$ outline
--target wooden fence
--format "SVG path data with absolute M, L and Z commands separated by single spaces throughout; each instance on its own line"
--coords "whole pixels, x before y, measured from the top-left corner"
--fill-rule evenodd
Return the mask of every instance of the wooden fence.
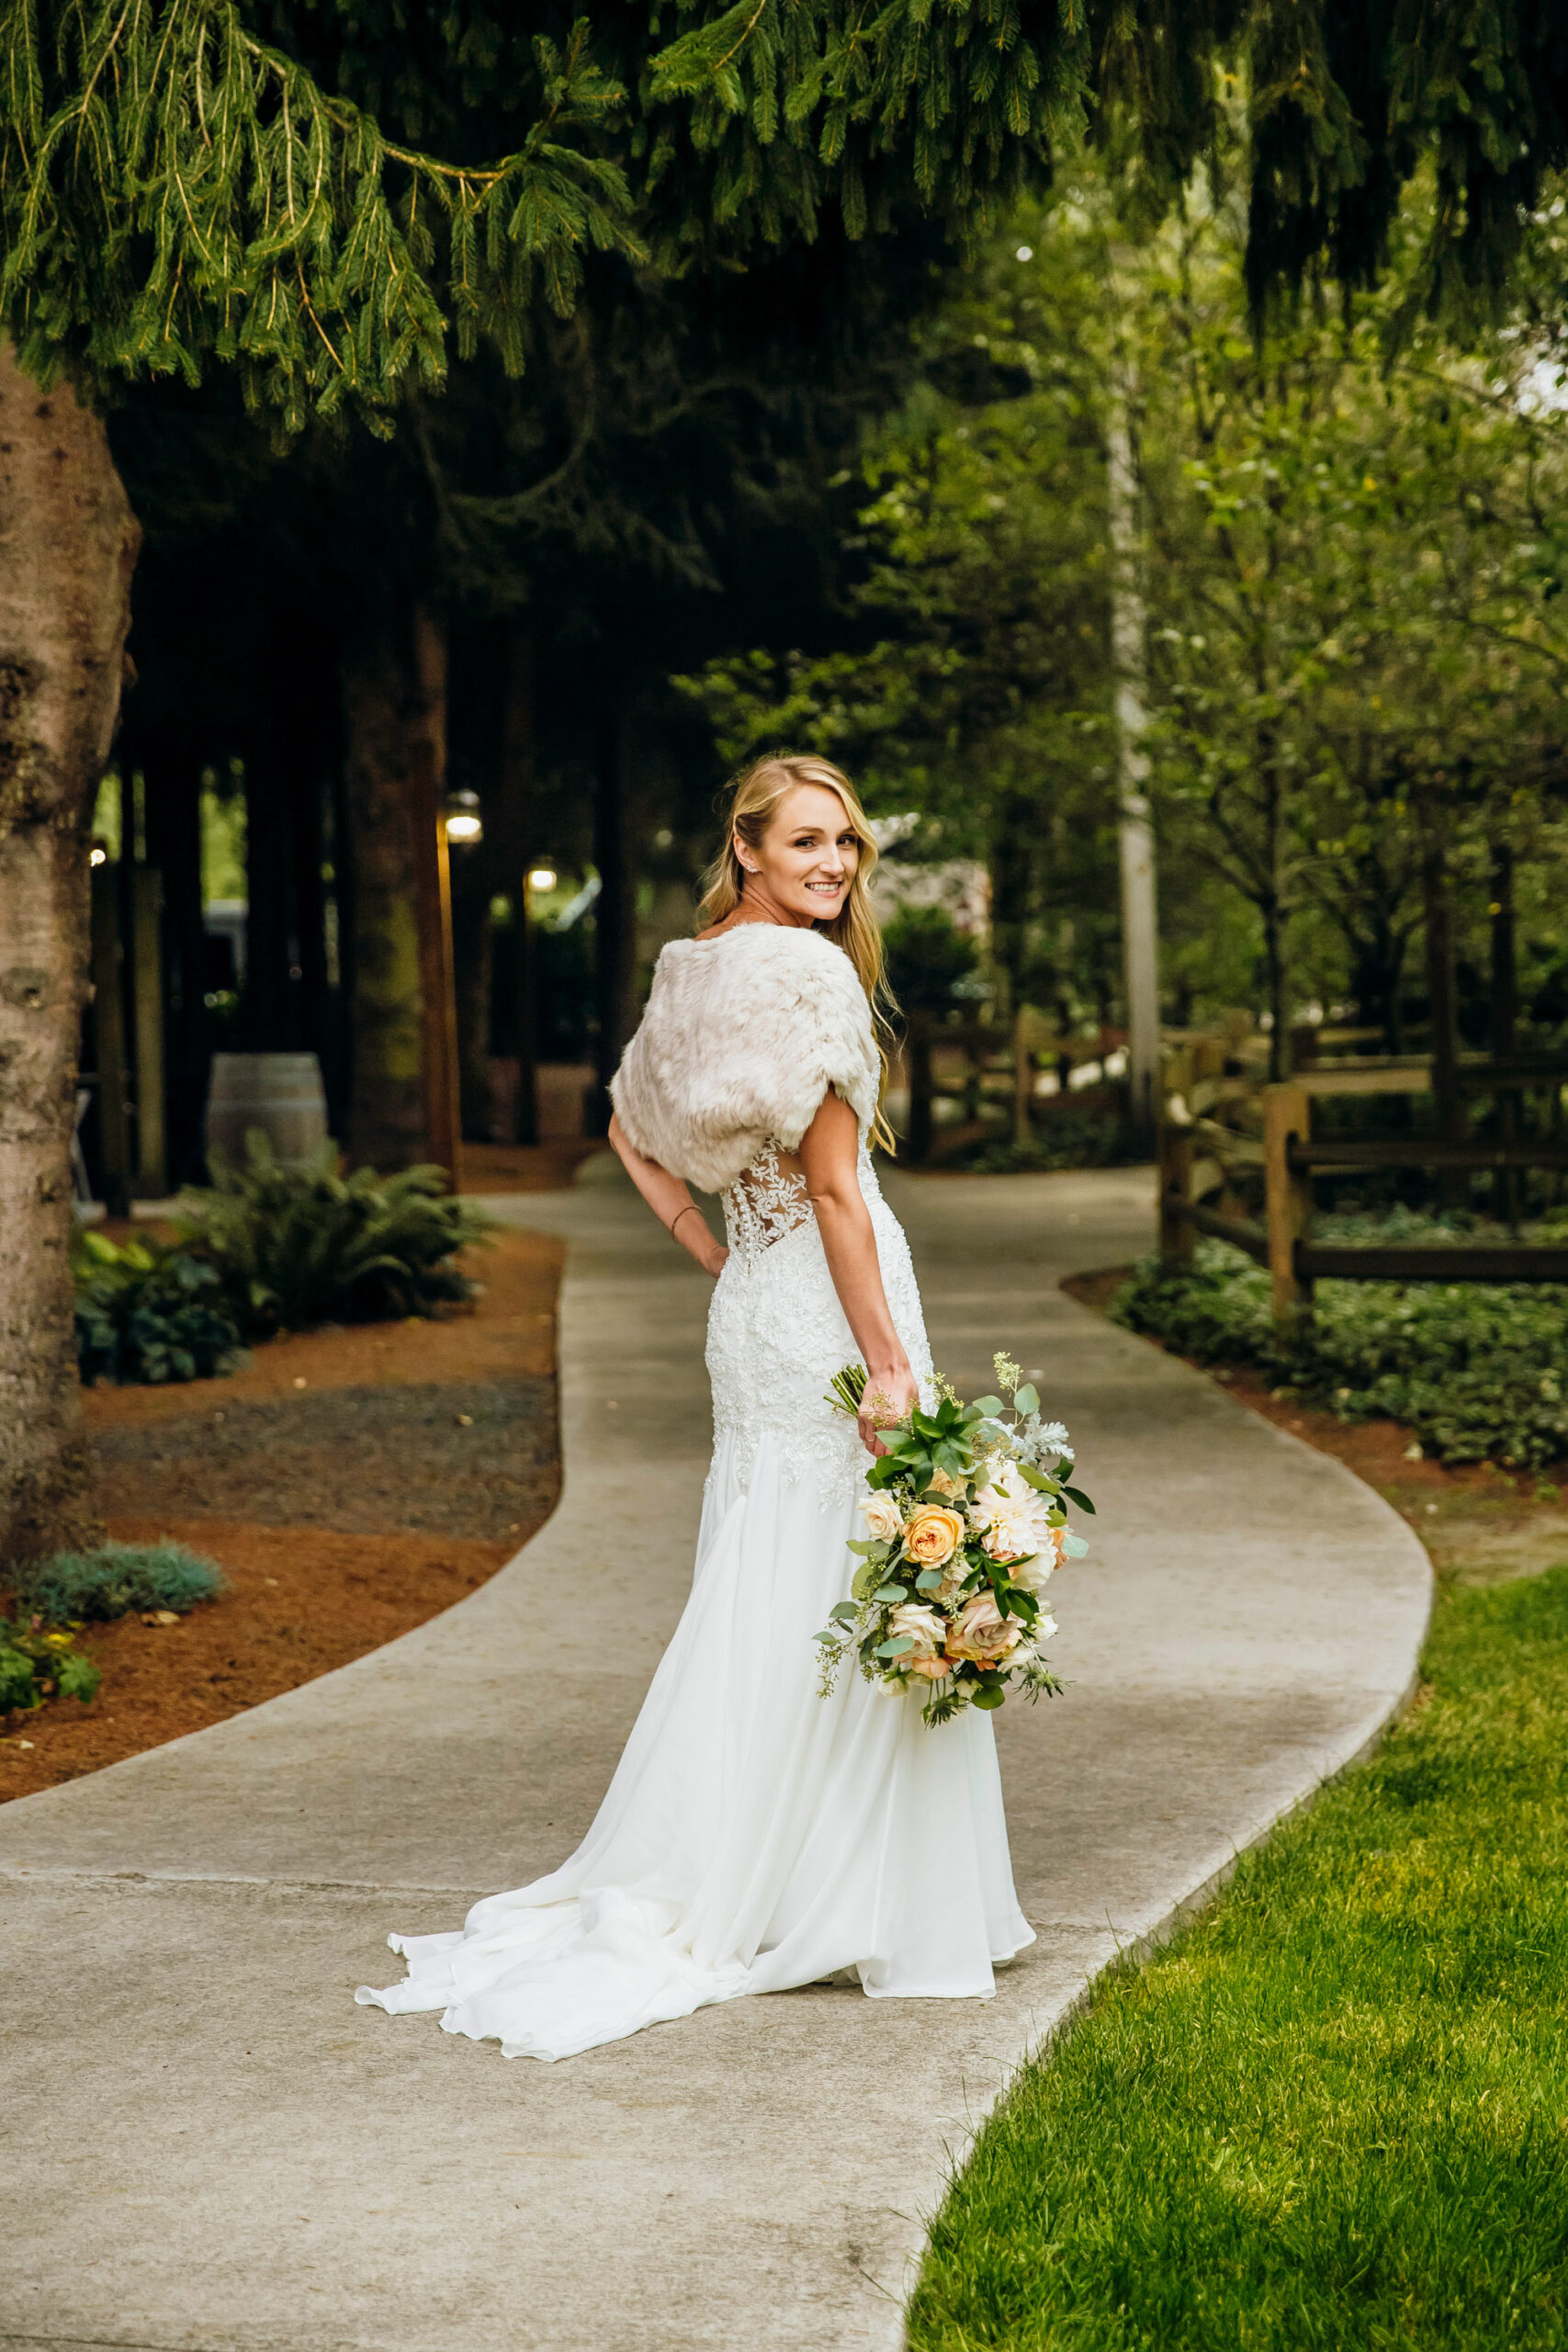
M 1120 1034 L 1102 1035 L 1099 1042 L 1047 1036 L 1038 1016 L 1022 1015 L 1014 1023 L 934 1021 L 930 1013 L 914 1013 L 908 1019 L 905 1047 L 909 1102 L 905 1156 L 915 1165 L 930 1159 L 937 1132 L 936 1104 L 944 1099 L 961 1104 L 960 1121 L 970 1126 L 983 1118 L 983 1104 L 1003 1104 L 1011 1138 L 1021 1143 L 1031 1135 L 1037 1072 L 1055 1067 L 1067 1095 L 1066 1076 L 1069 1069 L 1102 1060 L 1123 1042 Z M 938 1071 L 938 1056 L 950 1066 L 947 1075 Z M 955 1059 L 960 1067 L 955 1078 L 950 1069 Z
M 1288 1082 L 1256 1086 L 1241 1076 L 1190 1080 L 1187 1092 L 1168 1100 L 1158 1143 L 1159 1254 L 1173 1268 L 1190 1261 L 1197 1233 L 1213 1234 L 1245 1251 L 1270 1272 L 1275 1318 L 1282 1322 L 1313 1312 L 1314 1283 L 1320 1278 L 1412 1282 L 1568 1283 L 1568 1248 L 1510 1243 L 1385 1245 L 1323 1244 L 1313 1240 L 1313 1177 L 1367 1170 L 1422 1169 L 1453 1172 L 1568 1169 L 1568 1143 L 1559 1136 L 1533 1142 L 1477 1143 L 1418 1136 L 1365 1139 L 1311 1134 L 1314 1095 L 1420 1094 L 1429 1087 L 1429 1066 L 1422 1057 L 1324 1064 Z M 1469 1091 L 1512 1092 L 1568 1078 L 1568 1066 L 1541 1056 L 1461 1065 L 1461 1079 Z M 1262 1171 L 1265 1212 L 1261 1220 L 1227 1200 L 1235 1176 Z M 1261 1133 L 1224 1123 L 1214 1112 L 1260 1102 Z M 1217 1192 L 1221 1206 L 1204 1204 Z

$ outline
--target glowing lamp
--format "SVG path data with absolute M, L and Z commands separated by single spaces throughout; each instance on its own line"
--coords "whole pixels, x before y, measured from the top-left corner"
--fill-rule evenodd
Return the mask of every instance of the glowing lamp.
M 468 845 L 475 844 L 482 839 L 483 829 L 479 795 L 471 789 L 462 788 L 447 793 L 444 804 L 444 818 L 446 836 L 448 842 Z
M 542 863 L 529 869 L 527 878 L 530 888 L 537 891 L 547 892 L 555 889 L 558 883 L 558 874 L 553 866 Z

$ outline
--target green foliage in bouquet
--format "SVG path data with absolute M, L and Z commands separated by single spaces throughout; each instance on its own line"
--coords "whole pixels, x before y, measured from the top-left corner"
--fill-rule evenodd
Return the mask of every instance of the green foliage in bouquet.
M 899 1690 L 926 1685 L 922 1719 L 931 1726 L 945 1722 L 971 1704 L 989 1711 L 1003 1704 L 1010 1684 L 1033 1700 L 1063 1690 L 1038 1650 L 1055 1625 L 1042 1606 L 1040 1589 L 1060 1555 L 1080 1555 L 1088 1546 L 1066 1526 L 1068 1501 L 1092 1514 L 1095 1506 L 1064 1474 L 1073 1458 L 1064 1428 L 1041 1419 L 1038 1394 L 1000 1353 L 995 1369 L 1012 1410 L 996 1395 L 966 1404 L 948 1392 L 930 1413 L 919 1406 L 882 1431 L 885 1451 L 865 1474 L 874 1500 L 863 1506 L 871 1533 L 848 1546 L 860 1560 L 849 1598 L 834 1606 L 829 1625 L 818 1634 L 825 1696 L 852 1648 L 863 1679 Z M 858 1415 L 866 1390 L 864 1367 L 852 1364 L 833 1377 L 829 1400 L 839 1411 Z
M 107 1544 L 85 1554 L 63 1553 L 23 1565 L 15 1571 L 16 1596 L 22 1606 L 51 1627 L 88 1620 L 108 1621 L 132 1611 L 167 1610 L 182 1613 L 220 1593 L 223 1584 L 216 1566 L 180 1544 L 167 1541 L 143 1545 Z
M 216 1271 L 184 1246 L 138 1239 L 120 1246 L 93 1230 L 79 1230 L 72 1241 L 76 1344 L 80 1376 L 85 1383 L 158 1384 L 211 1377 L 231 1371 L 243 1351 L 237 1321 L 223 1296 Z
M 51 1699 L 68 1696 L 85 1703 L 95 1697 L 102 1680 L 97 1668 L 74 1648 L 74 1630 L 48 1630 L 38 1616 L 0 1619 L 0 1714 L 18 1711 L 34 1712 Z
M 1312 1323 L 1280 1330 L 1273 1324 L 1269 1275 L 1225 1242 L 1203 1239 L 1190 1271 L 1173 1275 L 1153 1259 L 1142 1262 L 1111 1303 L 1111 1316 L 1129 1329 L 1154 1335 L 1198 1363 L 1249 1364 L 1303 1401 L 1352 1422 L 1387 1417 L 1414 1430 L 1427 1453 L 1448 1463 L 1495 1459 L 1511 1466 L 1541 1468 L 1568 1455 L 1568 1312 L 1561 1291 L 1550 1286 L 1319 1282 Z M 1427 1229 L 1420 1237 L 1435 1246 L 1463 1236 Z M 1370 1238 L 1364 1219 L 1354 1238 Z M 1416 1222 L 1406 1216 L 1400 1235 Z
M 455 1263 L 457 1252 L 483 1241 L 491 1221 L 476 1205 L 450 1194 L 445 1171 L 426 1165 L 384 1178 L 368 1167 L 341 1177 L 334 1145 L 326 1144 L 314 1166 L 302 1170 L 280 1168 L 264 1135 L 251 1131 L 243 1167 L 236 1168 L 213 1155 L 213 1186 L 188 1193 L 182 1229 L 188 1246 L 215 1269 L 227 1306 L 248 1334 L 259 1337 L 326 1321 L 364 1321 L 429 1314 L 440 1304 L 468 1301 L 478 1287 Z

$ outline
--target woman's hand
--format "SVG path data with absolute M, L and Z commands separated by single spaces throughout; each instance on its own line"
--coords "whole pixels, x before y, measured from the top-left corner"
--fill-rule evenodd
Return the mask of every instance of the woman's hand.
M 887 1452 L 877 1431 L 904 1419 L 919 1398 L 918 1385 L 907 1361 L 898 1365 L 869 1373 L 857 1423 L 861 1439 L 874 1459 Z
M 728 1247 L 714 1239 L 710 1234 L 707 1249 L 699 1261 L 704 1272 L 716 1279 L 721 1274 L 730 1254 Z

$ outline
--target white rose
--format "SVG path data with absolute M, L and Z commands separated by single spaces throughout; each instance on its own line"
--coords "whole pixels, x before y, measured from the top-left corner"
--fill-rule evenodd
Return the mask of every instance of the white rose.
M 870 1496 L 860 1504 L 860 1510 L 866 1525 L 868 1536 L 876 1541 L 895 1542 L 903 1532 L 904 1522 L 897 1504 L 891 1497 L 883 1492 Z

